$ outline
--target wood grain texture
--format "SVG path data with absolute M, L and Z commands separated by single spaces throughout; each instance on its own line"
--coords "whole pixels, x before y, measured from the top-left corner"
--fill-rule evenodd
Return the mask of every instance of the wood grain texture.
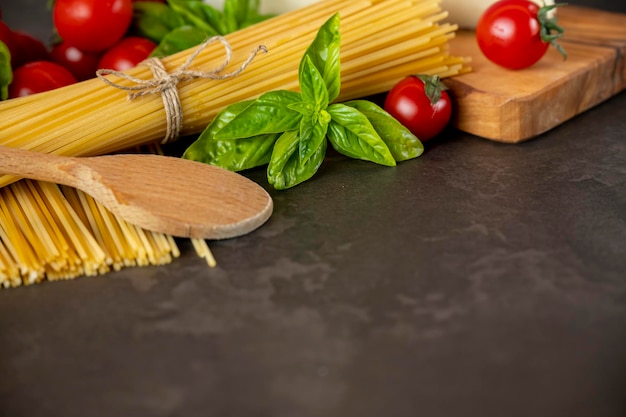
M 575 6 L 566 6 L 559 9 L 559 23 L 566 30 L 561 42 L 568 54 L 567 61 L 552 47 L 542 60 L 530 68 L 518 71 L 504 69 L 488 61 L 481 53 L 476 43 L 474 33 L 469 31 L 461 31 L 451 43 L 452 54 L 471 57 L 473 72 L 445 80 L 456 99 L 457 113 L 453 123 L 458 129 L 484 138 L 507 143 L 518 143 L 535 137 L 557 126 L 608 99 L 626 88 L 626 15 Z
M 267 221 L 272 214 L 273 204 L 271 197 L 262 187 L 242 175 L 220 168 L 197 162 L 167 156 L 136 154 L 120 154 L 85 158 L 57 156 L 12 148 L 0 147 L 0 172 L 72 186 L 92 196 L 115 214 L 127 221 L 148 230 L 180 237 L 211 239 L 224 239 L 243 235 L 257 228 Z

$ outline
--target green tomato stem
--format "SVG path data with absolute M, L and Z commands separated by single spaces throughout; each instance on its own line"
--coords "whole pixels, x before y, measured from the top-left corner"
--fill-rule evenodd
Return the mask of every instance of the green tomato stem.
M 446 85 L 441 81 L 439 75 L 430 76 L 425 74 L 421 74 L 416 76 L 424 83 L 424 93 L 429 99 L 432 105 L 436 104 L 440 100 L 442 96 L 442 92 L 448 89 Z
M 548 43 L 555 47 L 560 54 L 567 60 L 567 54 L 565 49 L 556 41 L 563 36 L 564 30 L 559 24 L 558 26 L 556 15 L 551 17 L 549 15 L 550 12 L 558 7 L 565 6 L 567 3 L 558 3 L 553 5 L 545 5 L 539 9 L 538 16 L 537 16 L 541 29 L 541 38 L 543 42 Z

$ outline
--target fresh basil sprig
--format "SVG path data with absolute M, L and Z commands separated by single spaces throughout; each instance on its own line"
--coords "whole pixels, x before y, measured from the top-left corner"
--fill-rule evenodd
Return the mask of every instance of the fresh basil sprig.
M 133 27 L 137 35 L 151 39 L 159 45 L 151 55 L 156 56 L 164 56 L 196 46 L 209 37 L 227 34 L 274 16 L 259 13 L 260 4 L 259 0 L 225 0 L 222 11 L 200 0 L 168 0 L 166 4 L 147 1 L 138 1 L 133 3 L 134 12 Z
M 0 100 L 6 100 L 8 97 L 8 85 L 12 82 L 13 76 L 11 64 L 11 57 L 10 52 L 8 48 L 4 42 L 0 41 Z
M 232 104 L 220 112 L 198 139 L 185 150 L 183 158 L 204 162 L 236 171 L 267 165 L 268 182 L 280 190 L 290 188 L 311 178 L 322 165 L 329 143 L 339 152 L 347 156 L 387 166 L 395 166 L 396 162 L 415 158 L 422 154 L 424 149 L 421 141 L 382 108 L 367 100 L 355 100 L 344 103 L 333 103 L 340 93 L 340 47 L 339 14 L 335 14 L 320 28 L 314 40 L 302 57 L 299 68 L 300 93 L 283 90 L 266 92 L 256 99 Z

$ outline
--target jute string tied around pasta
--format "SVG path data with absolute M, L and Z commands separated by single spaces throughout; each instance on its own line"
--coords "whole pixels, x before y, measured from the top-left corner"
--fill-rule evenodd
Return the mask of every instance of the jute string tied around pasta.
M 128 92 L 129 101 L 139 97 L 152 94 L 161 93 L 165 109 L 167 121 L 167 131 L 162 143 L 170 143 L 179 137 L 183 127 L 183 114 L 177 86 L 181 82 L 200 78 L 216 80 L 225 80 L 236 76 L 243 72 L 259 52 L 267 53 L 267 49 L 264 45 L 260 45 L 252 51 L 250 55 L 239 68 L 227 73 L 222 73 L 232 60 L 232 48 L 228 41 L 222 36 L 214 36 L 202 43 L 188 58 L 183 65 L 174 72 L 168 73 L 160 59 L 153 57 L 141 63 L 152 70 L 153 78 L 148 80 L 138 78 L 119 71 L 108 69 L 99 69 L 95 74 L 107 84 L 114 87 Z M 208 46 L 215 42 L 219 42 L 224 46 L 225 54 L 224 61 L 216 68 L 210 71 L 196 71 L 189 68 L 198 55 Z M 107 75 L 114 75 L 136 84 L 131 86 L 119 84 L 105 77 Z

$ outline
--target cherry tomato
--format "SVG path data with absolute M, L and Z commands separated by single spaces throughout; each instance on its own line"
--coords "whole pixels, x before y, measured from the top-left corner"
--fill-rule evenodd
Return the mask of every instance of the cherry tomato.
M 7 47 L 11 56 L 11 61 L 12 65 L 16 61 L 17 51 L 17 46 L 14 37 L 13 32 L 6 23 L 0 21 L 0 39 Z
M 452 115 L 452 103 L 446 87 L 437 76 L 413 75 L 400 80 L 387 94 L 383 108 L 401 123 L 423 142 L 430 140 L 438 135 L 448 124 Z
M 71 72 L 78 81 L 82 81 L 91 78 L 95 77 L 95 73 L 98 68 L 98 63 L 102 54 L 98 52 L 84 52 L 66 42 L 61 42 L 53 46 L 50 54 L 53 61 L 63 66 Z
M 53 21 L 60 37 L 65 41 L 84 51 L 102 51 L 114 45 L 123 37 L 130 25 L 133 11 L 132 0 L 55 0 L 53 12 Z
M 124 39 L 104 53 L 98 65 L 98 68 L 106 69 L 110 69 L 118 71 L 124 71 L 133 68 L 146 59 L 157 46 L 155 43 L 145 38 L 131 36 Z
M 25 96 L 50 90 L 72 84 L 77 81 L 70 72 L 60 65 L 49 61 L 35 61 L 21 66 L 14 71 L 13 76 L 13 80 L 9 87 L 9 98 Z
M 516 70 L 529 67 L 536 63 L 544 56 L 550 44 L 556 47 L 565 58 L 565 51 L 556 41 L 563 33 L 563 29 L 556 24 L 556 17 L 549 14 L 558 5 L 554 5 L 541 7 L 529 0 L 500 0 L 489 7 L 482 15 L 477 24 L 476 31 L 477 42 L 483 54 L 491 61 L 503 67 Z
M 19 53 L 16 57 L 15 67 L 17 67 L 30 62 L 44 60 L 49 60 L 49 54 L 47 49 L 43 42 L 27 33 L 19 31 L 13 31 L 13 37 Z

